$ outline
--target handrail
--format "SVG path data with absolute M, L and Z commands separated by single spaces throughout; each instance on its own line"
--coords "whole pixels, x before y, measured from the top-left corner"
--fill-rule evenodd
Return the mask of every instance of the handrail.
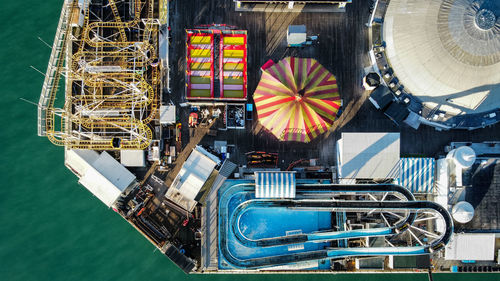
M 63 4 L 60 16 L 55 36 L 49 61 L 42 88 L 38 105 L 38 136 L 48 136 L 51 141 L 54 141 L 50 136 L 53 124 L 48 117 L 52 117 L 53 113 L 53 106 L 59 86 L 59 82 L 64 62 L 64 55 L 66 48 L 66 38 L 68 37 L 70 29 L 68 26 L 71 21 L 72 17 L 71 11 L 75 4 L 72 0 L 68 0 Z

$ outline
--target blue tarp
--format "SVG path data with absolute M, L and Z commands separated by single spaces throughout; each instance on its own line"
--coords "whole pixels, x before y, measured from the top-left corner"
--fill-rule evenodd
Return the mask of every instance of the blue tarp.
M 435 158 L 400 158 L 400 177 L 398 183 L 404 187 L 408 189 L 413 193 L 431 193 L 433 189 L 434 182 L 435 166 Z
M 255 172 L 255 194 L 256 198 L 295 198 L 296 183 L 295 180 L 295 172 Z

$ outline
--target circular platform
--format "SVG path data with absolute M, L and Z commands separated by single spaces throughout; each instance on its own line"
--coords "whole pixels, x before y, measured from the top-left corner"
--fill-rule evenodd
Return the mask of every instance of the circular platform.
M 500 1 L 494 0 L 391 0 L 384 19 L 384 40 L 386 44 L 386 55 L 396 76 L 407 91 L 421 99 L 428 108 L 437 108 L 453 115 L 482 112 L 500 108 Z

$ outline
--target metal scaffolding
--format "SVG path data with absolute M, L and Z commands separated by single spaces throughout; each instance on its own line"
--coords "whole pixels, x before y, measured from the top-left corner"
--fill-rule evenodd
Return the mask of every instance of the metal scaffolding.
M 121 1 L 109 0 L 109 5 L 104 5 L 98 1 L 82 0 L 78 1 L 66 0 L 61 15 L 39 103 L 39 121 L 38 132 L 40 136 L 47 136 L 52 143 L 70 148 L 101 150 L 130 149 L 146 149 L 153 139 L 152 132 L 148 124 L 155 119 L 159 101 L 160 73 L 158 59 L 158 34 L 159 22 L 154 13 L 157 9 L 155 0 L 135 0 Z M 66 86 L 64 105 L 59 108 L 54 107 L 60 76 L 65 76 Z

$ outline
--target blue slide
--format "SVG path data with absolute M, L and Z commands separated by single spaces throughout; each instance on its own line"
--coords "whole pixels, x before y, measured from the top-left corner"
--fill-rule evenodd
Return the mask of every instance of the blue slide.
M 297 195 L 302 192 L 335 193 L 360 192 L 391 192 L 400 194 L 408 201 L 364 201 L 360 200 L 344 201 L 336 201 L 319 196 L 312 201 L 310 196 L 305 199 L 262 199 L 248 198 L 230 210 L 229 203 L 232 197 L 241 192 L 249 193 L 255 191 L 252 184 L 240 184 L 231 187 L 219 196 L 219 242 L 220 250 L 225 259 L 233 266 L 237 268 L 256 268 L 295 263 L 303 261 L 320 260 L 358 256 L 416 255 L 426 254 L 442 248 L 448 241 L 453 231 L 453 223 L 450 215 L 446 209 L 435 203 L 427 201 L 416 201 L 411 193 L 401 186 L 389 184 L 377 185 L 297 185 Z M 392 211 L 407 211 L 407 216 L 392 227 L 386 227 L 345 231 L 319 231 L 308 233 L 257 239 L 251 239 L 245 236 L 240 228 L 240 222 L 242 215 L 254 208 L 290 208 L 296 210 L 343 211 L 368 211 L 374 209 Z M 318 243 L 341 239 L 346 239 L 394 235 L 407 230 L 414 221 L 418 210 L 434 210 L 441 215 L 446 225 L 446 230 L 439 238 L 428 245 L 405 247 L 329 248 L 276 255 L 255 257 L 242 259 L 232 252 L 229 246 L 229 231 L 243 246 L 251 248 L 259 247 L 263 248 L 310 242 Z

